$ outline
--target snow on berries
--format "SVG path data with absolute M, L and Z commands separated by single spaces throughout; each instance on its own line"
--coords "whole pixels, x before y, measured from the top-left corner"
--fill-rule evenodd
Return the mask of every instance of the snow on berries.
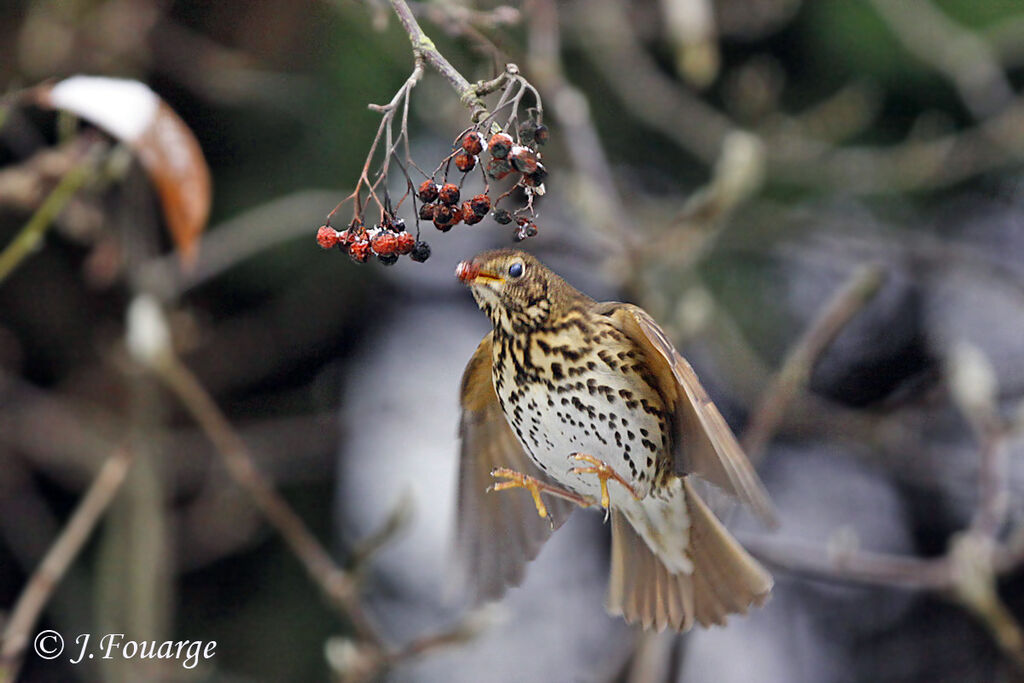
M 408 150 L 408 133 L 403 122 L 397 138 L 387 137 L 392 150 L 381 158 L 375 141 L 354 192 L 341 203 L 354 199 L 353 218 L 346 228 L 338 229 L 331 225 L 331 219 L 341 206 L 336 207 L 316 233 L 317 244 L 324 249 L 336 248 L 348 254 L 354 262 L 365 263 L 373 257 L 384 265 L 394 265 L 403 255 L 421 263 L 429 258 L 431 250 L 421 231 L 432 226 L 443 234 L 460 225 L 477 226 L 490 216 L 496 224 L 513 228 L 512 239 L 517 242 L 537 234 L 535 200 L 544 194 L 547 175 L 540 149 L 549 139 L 549 131 L 542 121 L 543 110 L 539 96 L 514 65 L 509 65 L 503 92 L 494 109 L 456 137 L 449 151 L 430 173 L 406 155 L 403 162 L 395 152 L 403 139 Z M 392 135 L 397 105 L 379 108 L 383 114 L 378 140 L 386 129 Z M 399 179 L 404 193 L 393 202 L 395 179 Z M 524 104 L 523 93 L 528 93 L 531 106 Z

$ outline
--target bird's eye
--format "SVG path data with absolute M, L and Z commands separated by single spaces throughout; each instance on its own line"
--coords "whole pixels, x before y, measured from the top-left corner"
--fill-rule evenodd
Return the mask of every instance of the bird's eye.
M 508 273 L 510 277 L 515 278 L 520 277 L 523 273 L 524 268 L 522 263 L 517 262 L 510 265 L 508 269 Z

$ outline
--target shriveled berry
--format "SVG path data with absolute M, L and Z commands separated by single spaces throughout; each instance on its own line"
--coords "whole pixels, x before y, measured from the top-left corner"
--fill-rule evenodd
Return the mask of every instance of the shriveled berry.
M 424 262 L 431 256 L 431 250 L 429 244 L 424 241 L 417 241 L 411 250 L 410 257 L 413 261 L 420 262 Z
M 398 240 L 394 233 L 388 231 L 384 231 L 374 236 L 370 242 L 372 250 L 379 255 L 387 255 L 392 254 L 398 249 Z
M 389 266 L 393 265 L 398 261 L 399 257 L 395 252 L 390 254 L 378 254 L 377 259 L 384 265 Z
M 523 179 L 523 184 L 532 187 L 539 187 L 546 180 L 548 173 L 543 164 L 538 164 L 536 170 L 528 174 L 524 174 Z
M 349 245 L 356 239 L 354 235 L 347 229 L 339 232 L 337 236 L 337 245 L 340 250 L 347 253 Z
M 358 239 L 349 244 L 348 251 L 350 256 L 356 263 L 365 263 L 370 255 L 370 244 L 368 240 L 364 239 Z
M 479 132 L 471 131 L 462 138 L 462 148 L 468 153 L 474 155 L 479 155 L 485 150 L 485 144 L 482 136 Z
M 446 233 L 456 222 L 456 214 L 461 212 L 459 208 L 450 206 L 446 204 L 436 206 L 433 222 L 436 228 Z
M 488 177 L 494 180 L 500 180 L 504 178 L 511 172 L 512 168 L 511 164 L 507 159 L 501 158 L 492 158 L 488 163 L 486 169 L 486 173 Z
M 514 143 L 512 137 L 506 133 L 501 132 L 493 135 L 487 145 L 492 157 L 499 159 L 504 159 L 510 152 Z
M 391 221 L 390 226 L 391 230 L 398 233 L 402 232 L 406 230 L 406 225 L 405 220 L 399 217 L 396 217 Z
M 458 203 L 460 198 L 460 192 L 458 186 L 451 183 L 447 183 L 441 187 L 438 195 L 441 202 L 447 205 L 454 205 Z
M 498 223 L 504 225 L 511 223 L 513 218 L 512 214 L 506 209 L 502 208 L 494 209 L 493 216 L 494 220 Z
M 483 215 L 479 215 L 474 211 L 470 201 L 466 201 L 462 203 L 461 212 L 462 221 L 469 225 L 473 225 L 478 223 L 483 219 Z
M 415 244 L 415 237 L 408 232 L 401 232 L 396 235 L 398 242 L 397 253 L 401 255 L 406 255 L 411 252 Z
M 470 199 L 473 212 L 479 216 L 485 216 L 490 209 L 491 205 L 490 197 L 486 194 L 479 194 Z
M 536 127 L 537 129 L 537 122 L 531 119 L 523 122 L 518 129 L 519 137 L 522 144 L 530 144 L 534 142 Z
M 465 173 L 471 171 L 476 165 L 476 157 L 463 151 L 455 156 L 454 162 L 458 170 Z
M 433 221 L 435 211 L 437 207 L 433 204 L 427 204 L 425 203 L 420 206 L 418 214 L 420 219 L 422 220 Z
M 538 124 L 534 131 L 534 141 L 539 145 L 545 145 L 548 141 L 550 136 L 548 127 L 543 124 Z
M 537 154 L 532 150 L 523 146 L 514 146 L 508 155 L 514 168 L 521 173 L 528 174 L 535 172 L 539 164 L 539 160 Z
M 316 239 L 319 246 L 324 249 L 329 249 L 338 244 L 338 231 L 331 227 L 326 225 L 319 227 L 317 232 Z
M 437 184 L 428 179 L 421 183 L 418 189 L 418 195 L 421 201 L 428 203 L 437 200 L 439 189 Z

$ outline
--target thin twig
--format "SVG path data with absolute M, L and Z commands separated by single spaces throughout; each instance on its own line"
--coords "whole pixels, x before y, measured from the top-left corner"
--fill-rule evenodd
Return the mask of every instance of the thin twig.
M 880 266 L 872 265 L 859 268 L 841 289 L 837 292 L 790 350 L 780 370 L 760 399 L 741 442 L 751 460 L 756 460 L 778 427 L 789 405 L 807 383 L 816 362 L 846 324 L 869 303 L 884 282 L 885 272 Z
M 958 91 L 965 106 L 979 119 L 989 116 L 1006 106 L 1013 97 L 1013 89 L 1000 64 L 992 46 L 978 35 L 953 21 L 927 0 L 872 0 L 872 4 L 900 42 L 910 53 L 949 79 Z
M 81 161 L 65 174 L 28 221 L 10 243 L 0 253 L 0 284 L 4 281 L 22 261 L 34 251 L 53 222 L 78 191 L 94 174 L 99 161 L 109 148 L 106 143 L 98 142 L 90 146 L 83 155 Z
M 0 639 L 0 682 L 7 683 L 16 679 L 31 631 L 53 592 L 125 480 L 133 460 L 131 451 L 119 449 L 105 461 L 66 525 L 28 582 L 17 601 Z
M 348 573 L 339 567 L 297 514 L 258 469 L 248 448 L 198 380 L 176 356 L 168 354 L 152 366 L 158 375 L 179 399 L 206 434 L 218 451 L 235 481 L 247 491 L 266 518 L 280 534 L 330 601 L 349 618 L 360 637 L 376 647 L 381 647 L 381 638 L 359 601 L 355 583 Z

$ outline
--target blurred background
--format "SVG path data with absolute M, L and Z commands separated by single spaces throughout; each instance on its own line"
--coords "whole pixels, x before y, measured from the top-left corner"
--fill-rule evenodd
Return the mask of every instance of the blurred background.
M 489 220 L 445 234 L 423 225 L 434 252 L 426 263 L 359 264 L 316 246 L 315 229 L 355 185 L 382 117 L 366 104 L 389 102 L 413 69 L 409 39 L 385 2 L 177 2 L 169 0 L 15 1 L 0 11 L 0 249 L 31 223 L 50 229 L 0 282 L 0 676 L 21 680 L 412 681 L 1007 681 L 1024 679 L 1024 540 L 1021 455 L 1024 408 L 1024 95 L 1024 6 L 1010 0 L 814 0 L 610 0 L 408 3 L 439 51 L 471 82 L 496 76 L 511 61 L 541 93 L 552 140 L 544 149 L 548 192 L 538 203 L 540 234 L 523 245 L 590 295 L 641 303 L 668 329 L 748 448 L 779 508 L 783 525 L 771 533 L 726 504 L 722 517 L 777 576 L 769 605 L 722 628 L 682 635 L 642 635 L 603 614 L 608 534 L 597 513 L 576 512 L 501 604 L 469 612 L 451 559 L 459 376 L 488 323 L 451 274 L 456 263 L 484 248 L 509 245 L 511 231 Z M 196 135 L 212 175 L 212 211 L 193 268 L 184 269 L 159 195 L 136 157 L 88 122 L 37 104 L 33 87 L 78 73 L 138 79 L 162 97 Z M 216 656 L 187 671 L 175 662 L 42 660 L 11 638 L 47 628 L 69 635 L 119 632 L 137 640 L 217 640 Z M 425 169 L 436 167 L 470 117 L 449 84 L 429 69 L 410 97 L 411 156 Z M 133 325 L 170 331 L 156 361 L 124 343 L 130 303 Z M 29 581 L 49 551 L 67 567 Z M 85 528 L 66 526 L 83 499 Z

